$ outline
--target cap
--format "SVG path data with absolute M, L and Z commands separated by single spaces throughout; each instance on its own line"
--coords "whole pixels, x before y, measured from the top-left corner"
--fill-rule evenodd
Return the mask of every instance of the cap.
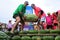
M 50 14 L 50 12 L 46 13 L 49 14 Z
M 28 5 L 29 5 L 28 1 L 23 2 Z

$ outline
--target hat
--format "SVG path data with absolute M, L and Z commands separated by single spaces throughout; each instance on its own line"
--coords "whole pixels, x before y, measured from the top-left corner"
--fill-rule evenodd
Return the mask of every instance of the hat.
M 23 2 L 28 5 L 29 5 L 28 1 Z
M 49 14 L 50 14 L 50 12 L 46 13 Z

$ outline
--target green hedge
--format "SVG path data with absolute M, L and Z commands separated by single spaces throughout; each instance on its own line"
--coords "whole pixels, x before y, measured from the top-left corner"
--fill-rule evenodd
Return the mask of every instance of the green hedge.
M 41 40 L 41 37 L 39 36 L 34 36 L 33 35 L 32 40 Z
M 3 32 L 6 33 L 9 37 L 11 34 L 8 30 L 7 32 Z
M 19 34 L 18 30 L 15 30 L 14 33 L 14 35 L 18 35 Z
M 39 32 L 36 30 L 30 30 L 28 31 L 20 31 L 19 35 L 20 34 L 37 34 Z
M 50 33 L 56 34 L 60 34 L 60 30 L 50 30 Z
M 29 29 L 28 34 L 38 34 L 38 31 L 36 30 L 30 30 Z
M 27 34 L 29 32 L 27 31 L 20 31 L 19 34 Z
M 49 34 L 51 32 L 48 30 L 41 30 L 39 31 L 38 32 L 38 33 L 43 34 Z
M 22 35 L 21 40 L 30 40 L 32 39 L 28 36 L 23 36 Z
M 12 40 L 21 40 L 20 36 L 14 36 L 13 35 Z
M 60 36 L 56 36 L 55 40 L 60 40 Z
M 52 36 L 43 36 L 43 40 L 54 40 L 54 37 Z
M 9 36 L 3 32 L 1 30 L 0 32 L 0 40 L 9 40 Z
M 41 31 L 34 30 L 30 30 L 28 31 L 20 31 L 20 34 L 39 34 L 37 33 L 42 34 L 60 34 L 60 30 L 39 30 Z

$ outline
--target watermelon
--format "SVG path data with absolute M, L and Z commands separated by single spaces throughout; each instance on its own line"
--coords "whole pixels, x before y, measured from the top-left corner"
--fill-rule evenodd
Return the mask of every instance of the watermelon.
M 37 21 L 38 17 L 36 15 L 32 14 L 27 14 L 23 16 L 26 16 L 25 20 L 26 19 L 25 21 Z

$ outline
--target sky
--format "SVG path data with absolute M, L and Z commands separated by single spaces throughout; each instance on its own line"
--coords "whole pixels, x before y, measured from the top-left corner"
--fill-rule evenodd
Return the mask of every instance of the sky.
M 13 23 L 15 19 L 13 19 L 12 15 L 13 17 L 13 14 L 14 10 L 15 11 L 18 6 L 19 5 L 24 3 L 24 1 L 28 1 L 30 6 L 33 2 L 36 6 L 37 6 L 41 8 L 43 11 L 44 9 L 44 11 L 47 15 L 48 12 L 53 13 L 51 12 L 55 12 L 60 9 L 60 0 L 0 0 L 0 22 L 7 23 L 8 23 L 9 20 L 12 20 L 12 24 Z

